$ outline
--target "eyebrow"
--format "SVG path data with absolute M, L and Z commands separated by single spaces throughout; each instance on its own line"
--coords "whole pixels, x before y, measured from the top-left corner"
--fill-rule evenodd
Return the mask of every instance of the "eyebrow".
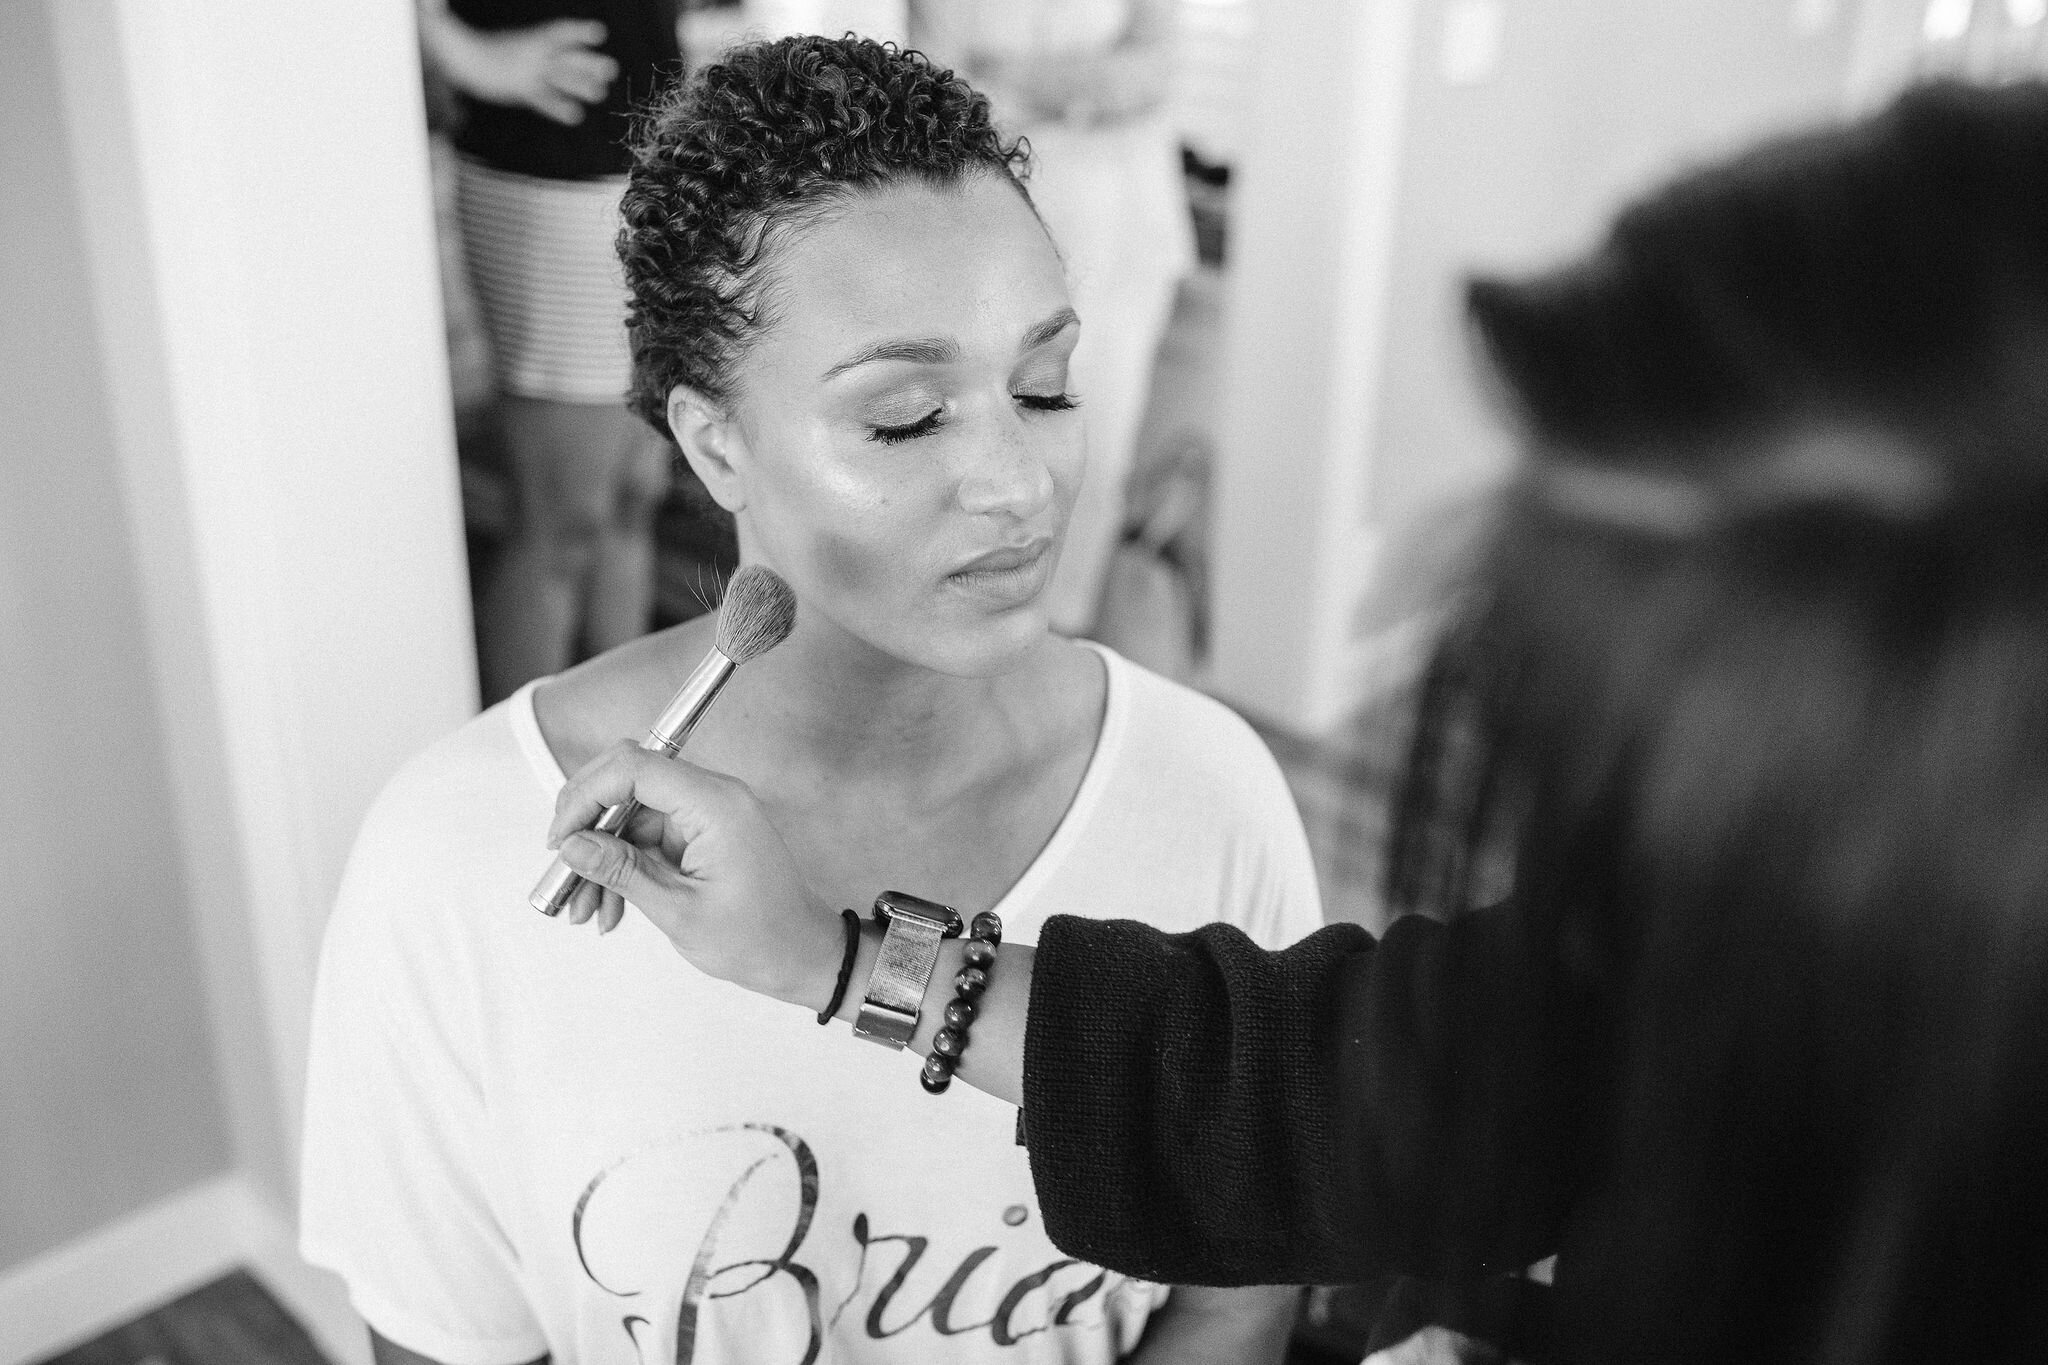
M 1062 308 L 1027 332 L 1021 349 L 1030 350 L 1047 343 L 1071 326 L 1078 325 L 1080 320 L 1076 311 L 1070 306 Z
M 822 378 L 829 380 L 844 372 L 872 362 L 890 360 L 931 365 L 953 363 L 961 357 L 957 342 L 943 338 L 918 338 L 886 341 L 865 348 L 828 369 Z M 1027 330 L 1020 349 L 1029 351 L 1045 344 L 1080 321 L 1073 307 L 1064 307 Z

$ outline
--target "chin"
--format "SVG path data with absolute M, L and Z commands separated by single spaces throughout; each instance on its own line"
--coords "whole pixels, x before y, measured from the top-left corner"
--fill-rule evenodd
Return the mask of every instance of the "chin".
M 1036 601 L 992 618 L 984 617 L 969 624 L 955 623 L 938 626 L 924 637 L 915 651 L 906 651 L 905 658 L 938 672 L 962 678 L 982 678 L 999 676 L 1017 670 L 1051 635 L 1047 613 Z

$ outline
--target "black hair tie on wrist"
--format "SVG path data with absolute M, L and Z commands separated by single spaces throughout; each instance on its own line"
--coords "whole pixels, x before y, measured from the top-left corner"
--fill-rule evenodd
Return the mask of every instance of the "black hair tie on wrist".
M 861 917 L 851 908 L 841 911 L 845 926 L 845 945 L 843 958 L 833 992 L 827 1005 L 816 1017 L 820 1026 L 827 1024 L 836 1013 L 844 998 L 857 955 L 860 937 Z
M 961 967 L 955 979 L 956 995 L 944 1008 L 945 1025 L 937 1033 L 920 1074 L 920 1083 L 928 1093 L 941 1094 L 949 1087 L 953 1073 L 968 1044 L 969 1029 L 978 1009 L 978 1000 L 986 988 L 1002 935 L 1001 921 L 993 912 L 983 911 L 972 918 Z

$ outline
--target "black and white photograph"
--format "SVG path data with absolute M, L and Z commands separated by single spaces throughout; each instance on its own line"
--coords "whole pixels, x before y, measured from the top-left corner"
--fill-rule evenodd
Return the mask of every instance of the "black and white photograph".
M 2044 1365 L 2048 1360 L 2048 0 L 0 0 L 0 860 L 24 873 L 0 904 L 0 1365 Z

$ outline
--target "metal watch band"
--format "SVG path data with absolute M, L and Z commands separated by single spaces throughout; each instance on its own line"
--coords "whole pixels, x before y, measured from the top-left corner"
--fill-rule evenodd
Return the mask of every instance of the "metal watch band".
M 935 966 L 939 941 L 962 932 L 961 918 L 953 908 L 894 891 L 885 893 L 874 902 L 873 917 L 884 925 L 883 942 L 854 1025 L 855 1036 L 895 1049 L 904 1048 L 916 1030 L 923 998 Z

